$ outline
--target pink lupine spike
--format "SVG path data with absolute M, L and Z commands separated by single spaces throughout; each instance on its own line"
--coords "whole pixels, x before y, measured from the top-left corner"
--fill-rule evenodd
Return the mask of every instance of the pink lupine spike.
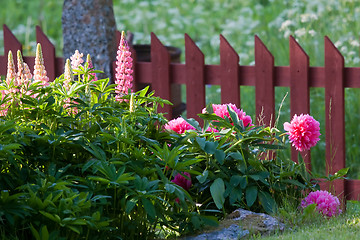
M 26 83 L 29 82 L 32 77 L 32 76 L 29 66 L 28 67 L 27 63 L 24 62 L 24 74 L 26 79 Z
M 8 53 L 8 60 L 7 71 L 6 80 L 7 84 L 10 84 L 11 81 L 16 78 L 16 71 L 14 62 L 13 57 L 13 56 L 11 49 Z
M 63 81 L 64 87 L 68 90 L 70 87 L 70 82 L 74 81 L 74 78 L 71 66 L 70 60 L 68 59 L 67 59 L 65 64 L 64 75 L 64 83 Z
M 116 100 L 121 101 L 121 97 L 128 94 L 128 90 L 131 89 L 132 85 L 132 79 L 133 81 L 132 72 L 133 72 L 132 68 L 132 64 L 133 58 L 132 60 L 130 49 L 127 42 L 125 38 L 125 33 L 126 32 L 122 31 L 121 38 L 117 53 L 116 69 L 116 73 L 115 77 L 116 77 L 115 83 L 116 85 L 115 89 L 116 95 Z
M 84 61 L 83 62 L 82 56 L 83 58 L 83 53 L 79 53 L 79 51 L 77 50 L 75 50 L 75 53 L 70 57 L 71 61 L 71 66 L 73 70 L 75 70 L 79 68 Z
M 19 86 L 20 85 L 24 82 L 26 78 L 25 75 L 25 69 L 23 59 L 20 50 L 18 50 L 17 53 L 17 62 L 18 68 L 17 77 L 17 81 L 15 81 L 15 85 Z
M 34 79 L 35 81 L 39 81 L 44 85 L 48 85 L 49 79 L 47 76 L 47 73 L 45 69 L 42 51 L 40 43 L 37 44 L 37 45 L 35 61 L 34 70 Z
M 88 68 L 90 69 L 94 68 L 90 55 L 91 54 L 87 54 L 86 62 L 88 63 Z M 90 73 L 91 77 L 92 75 L 93 77 L 92 81 L 96 81 L 98 80 L 96 74 L 97 73 Z

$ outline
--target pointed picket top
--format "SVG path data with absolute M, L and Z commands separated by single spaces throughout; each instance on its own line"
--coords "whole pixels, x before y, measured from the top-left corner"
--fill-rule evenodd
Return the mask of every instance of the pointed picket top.
M 151 50 L 152 80 L 152 89 L 155 90 L 155 94 L 160 97 L 167 100 L 171 101 L 171 95 L 170 72 L 170 55 L 165 47 L 157 37 L 154 33 L 151 33 Z M 160 109 L 161 112 L 165 112 L 167 113 L 166 117 L 169 119 L 172 119 L 172 109 L 170 105 L 164 105 L 164 107 Z
M 266 61 L 270 61 L 274 62 L 274 56 L 272 54 L 261 40 L 256 34 L 255 36 L 255 58 L 259 57 L 258 58 L 262 57 L 266 58 Z M 257 59 L 259 60 L 261 59 Z
M 22 53 L 22 45 L 7 26 L 8 25 L 3 24 L 4 45 L 4 53 L 6 57 L 8 53 L 11 50 L 14 56 L 16 56 L 16 53 L 19 49 Z M 18 59 L 14 58 L 14 64 L 17 65 L 17 60 Z
M 42 49 L 46 49 L 46 51 L 43 51 L 43 55 L 45 68 L 47 72 L 47 75 L 50 81 L 53 81 L 55 78 L 55 67 L 56 69 L 55 62 L 55 57 L 56 59 L 55 51 L 55 47 L 44 33 L 40 27 L 41 26 L 36 26 L 36 36 L 37 42 L 41 44 Z
M 228 103 L 232 103 L 236 105 L 236 106 L 240 108 L 240 97 L 239 74 L 239 56 L 238 54 L 229 43 L 223 35 L 220 35 L 220 54 L 221 78 L 221 103 L 225 104 Z M 229 94 L 230 91 L 233 94 Z
M 274 58 L 273 56 L 263 43 L 258 36 L 255 35 L 255 84 L 256 106 L 256 120 L 257 124 L 269 126 L 274 126 L 275 118 L 275 101 L 274 78 Z
M 290 108 L 291 110 L 290 119 L 292 119 L 294 115 L 306 114 L 310 114 L 309 87 L 309 58 L 306 53 L 298 43 L 293 36 L 289 36 L 290 64 Z M 302 151 L 301 154 L 308 170 L 311 170 L 311 157 L 310 151 Z M 292 160 L 297 162 L 298 158 L 298 151 L 292 146 L 291 152 Z
M 330 64 L 336 62 L 344 67 L 344 57 L 328 37 L 329 36 L 325 36 L 324 38 L 325 56 L 325 68 L 327 63 Z
M 198 55 L 202 57 L 204 60 L 204 55 L 203 53 L 190 36 L 186 33 L 185 34 L 185 53 L 186 55 L 193 54 L 192 51 L 195 51 L 194 55 Z M 203 59 L 202 61 L 204 61 Z
M 168 62 L 170 65 L 170 55 L 167 50 L 166 48 L 161 42 L 156 35 L 152 32 L 151 33 L 151 58 L 153 58 L 153 56 L 165 57 L 164 61 Z
M 187 112 L 187 118 L 193 118 L 201 123 L 201 119 L 196 115 L 202 112 L 202 109 L 206 106 L 205 89 L 205 79 L 204 74 L 205 64 L 204 55 L 202 52 L 188 34 L 185 34 L 185 61 L 187 82 L 186 85 L 186 92 Z M 196 81 L 193 80 L 196 79 Z

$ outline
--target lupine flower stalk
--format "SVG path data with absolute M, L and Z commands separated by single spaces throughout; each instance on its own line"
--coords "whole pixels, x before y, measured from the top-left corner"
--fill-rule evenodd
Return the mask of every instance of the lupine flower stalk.
M 20 92 L 24 94 L 28 94 L 26 89 L 27 89 L 28 86 L 32 77 L 32 75 L 28 66 L 23 60 L 20 50 L 18 50 L 17 53 L 18 69 L 16 86 L 20 86 Z
M 38 43 L 37 45 L 35 61 L 34 70 L 33 75 L 34 73 L 34 81 L 38 81 L 42 83 L 43 86 L 45 86 L 49 85 L 49 78 L 47 77 L 47 73 L 45 69 L 41 45 Z
M 90 55 L 91 54 L 87 54 L 86 62 L 88 63 L 88 68 L 90 69 L 94 68 Z M 93 78 L 91 81 L 97 81 L 97 78 L 96 73 L 91 73 L 89 74 L 94 77 Z
M 64 80 L 63 84 L 66 89 L 69 90 L 70 86 L 70 84 L 73 80 L 74 82 L 74 78 L 71 66 L 70 60 L 68 59 L 67 59 L 65 64 L 64 75 Z
M 6 83 L 9 84 L 12 80 L 16 80 L 16 71 L 14 62 L 13 57 L 12 51 L 9 51 L 8 54 L 8 63 L 7 68 Z
M 116 86 L 115 89 L 116 95 L 115 97 L 117 101 L 121 101 L 121 97 L 128 94 L 128 90 L 131 89 L 132 85 L 132 79 L 133 81 L 132 72 L 133 72 L 132 68 L 132 64 L 133 58 L 132 60 L 130 49 L 126 40 L 124 31 L 122 31 L 121 38 L 117 53 L 116 69 L 115 82 Z
M 75 53 L 70 57 L 71 61 L 71 66 L 73 70 L 77 70 L 82 63 L 84 62 L 82 58 L 83 57 L 83 53 L 81 53 L 77 50 L 75 50 Z
M 11 81 L 16 81 L 17 76 L 14 62 L 13 57 L 12 51 L 9 51 L 8 54 L 8 59 L 6 80 L 7 85 L 11 85 Z M 1 105 L 0 116 L 6 116 L 8 111 L 8 105 L 7 103 Z M 3 100 L 5 96 L 6 95 L 12 92 L 16 92 L 16 89 L 11 89 L 10 91 L 6 90 L 2 90 L 1 93 L 1 99 Z

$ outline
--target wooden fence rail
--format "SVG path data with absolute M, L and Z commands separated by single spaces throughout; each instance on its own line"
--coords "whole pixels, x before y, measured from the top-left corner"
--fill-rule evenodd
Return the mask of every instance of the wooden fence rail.
M 310 113 L 310 99 L 309 92 L 311 87 L 325 88 L 326 130 L 326 172 L 332 174 L 345 167 L 345 149 L 344 88 L 360 88 L 360 67 L 344 67 L 344 58 L 328 37 L 324 37 L 325 55 L 325 67 L 309 67 L 309 57 L 293 37 L 289 37 L 290 59 L 290 66 L 274 66 L 274 57 L 259 38 L 255 35 L 255 66 L 249 66 L 239 65 L 239 56 L 224 37 L 220 35 L 220 65 L 204 65 L 204 55 L 191 38 L 185 33 L 185 64 L 171 63 L 169 54 L 165 47 L 154 34 L 151 34 L 151 62 L 141 62 L 135 61 L 134 68 L 134 84 L 142 83 L 151 84 L 157 95 L 165 99 L 171 99 L 171 84 L 186 84 L 186 102 L 192 104 L 187 104 L 187 117 L 199 120 L 196 114 L 200 113 L 205 105 L 205 85 L 221 85 L 221 103 L 233 103 L 240 107 L 240 86 L 255 86 L 256 120 L 261 114 L 263 123 L 273 124 L 275 117 L 275 87 L 290 87 L 290 101 L 291 115 L 304 113 Z M 55 56 L 55 49 L 38 26 L 36 30 L 37 41 L 41 43 L 43 48 L 45 65 L 49 78 L 53 79 L 61 74 L 63 70 L 63 59 Z M 360 200 L 360 180 L 345 179 L 334 181 L 335 193 L 347 200 Z M 4 24 L 4 48 L 6 55 L 9 49 L 15 52 L 21 48 L 21 44 Z M 6 75 L 7 56 L 0 56 L 0 75 Z M 310 153 L 306 151 L 303 155 L 308 168 L 311 169 Z M 25 56 L 24 59 L 32 69 L 34 58 Z M 167 118 L 172 119 L 170 106 L 165 106 L 162 111 L 169 113 Z M 292 148 L 292 159 L 296 162 L 297 152 Z

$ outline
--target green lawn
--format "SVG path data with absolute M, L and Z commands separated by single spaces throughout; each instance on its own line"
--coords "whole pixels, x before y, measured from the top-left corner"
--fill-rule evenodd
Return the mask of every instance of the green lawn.
M 291 226 L 292 230 L 288 230 L 283 233 L 279 233 L 271 236 L 265 237 L 261 237 L 262 240 L 273 240 L 277 239 L 290 240 L 305 240 L 303 239 L 312 240 L 310 239 L 318 240 L 322 239 L 331 240 L 347 240 L 358 239 L 358 236 L 360 236 L 360 204 L 353 202 L 348 202 L 347 209 L 346 213 L 339 216 L 328 219 L 321 218 L 317 218 L 314 220 L 309 220 L 305 223 L 297 226 Z M 250 239 L 259 239 L 259 236 L 254 236 Z

